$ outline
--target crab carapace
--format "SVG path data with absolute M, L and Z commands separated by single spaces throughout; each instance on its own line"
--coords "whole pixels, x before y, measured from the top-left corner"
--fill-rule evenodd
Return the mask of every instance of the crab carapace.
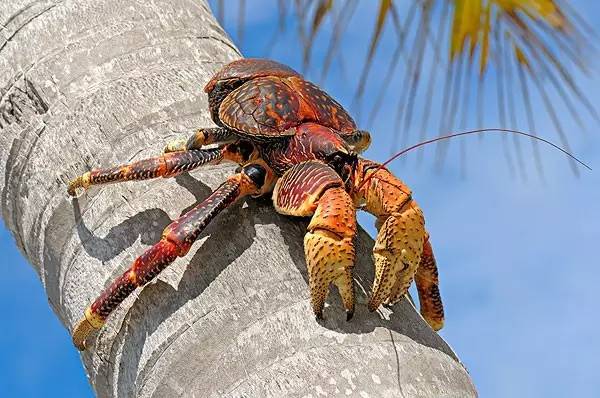
M 438 271 L 421 209 L 412 198 L 410 189 L 384 167 L 359 156 L 370 144 L 370 134 L 359 129 L 344 108 L 326 93 L 289 67 L 270 60 L 242 59 L 224 66 L 205 86 L 212 118 L 217 127 L 199 129 L 187 139 L 168 144 L 161 156 L 107 169 L 95 169 L 72 180 L 68 188 L 69 195 L 74 195 L 94 185 L 162 177 L 172 177 L 204 165 L 229 161 L 239 164 L 240 172 L 231 176 L 203 201 L 166 227 L 159 242 L 148 249 L 89 306 L 73 333 L 74 344 L 84 350 L 87 334 L 103 325 L 111 312 L 138 287 L 147 283 L 178 257 L 185 256 L 206 225 L 224 209 L 247 196 L 271 195 L 275 210 L 285 215 L 311 217 L 304 243 L 312 308 L 317 318 L 322 318 L 325 301 L 332 283 L 338 288 L 349 321 L 354 312 L 355 302 L 353 276 L 355 253 L 354 242 L 357 231 L 356 209 L 363 209 L 376 216 L 378 233 L 374 248 L 375 276 L 368 305 L 369 310 L 374 311 L 382 304 L 392 305 L 403 297 L 414 279 L 418 291 L 421 314 L 434 330 L 443 327 L 444 316 L 438 285 Z

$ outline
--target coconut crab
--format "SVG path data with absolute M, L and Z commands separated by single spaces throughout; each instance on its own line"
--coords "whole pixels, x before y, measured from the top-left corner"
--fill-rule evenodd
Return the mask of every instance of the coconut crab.
M 371 143 L 369 132 L 360 130 L 344 108 L 326 93 L 289 67 L 270 60 L 242 59 L 224 66 L 205 86 L 212 118 L 217 127 L 199 129 L 187 139 L 168 143 L 162 156 L 110 168 L 89 171 L 71 181 L 67 191 L 72 197 L 95 185 L 163 177 L 171 177 L 207 164 L 234 162 L 240 166 L 240 171 L 230 177 L 203 201 L 166 227 L 159 242 L 148 249 L 89 306 L 73 330 L 73 342 L 82 351 L 89 334 L 103 325 L 110 314 L 128 295 L 151 280 L 177 258 L 185 256 L 208 223 L 223 210 L 243 198 L 250 196 L 272 195 L 274 207 L 280 213 L 292 216 L 312 217 L 304 241 L 312 309 L 317 318 L 323 318 L 324 304 L 332 283 L 338 288 L 349 321 L 354 313 L 353 269 L 355 256 L 354 239 L 357 232 L 356 209 L 363 209 L 376 216 L 378 233 L 374 248 L 375 276 L 367 308 L 374 312 L 381 304 L 392 305 L 403 297 L 414 279 L 417 288 L 422 316 L 435 331 L 441 329 L 444 322 L 444 312 L 439 290 L 437 266 L 421 210 L 413 199 L 409 188 L 382 165 L 359 156 Z
M 73 332 L 74 344 L 83 350 L 88 333 L 102 326 L 109 315 L 129 294 L 152 279 L 177 257 L 185 256 L 206 225 L 221 211 L 244 197 L 272 194 L 275 209 L 280 213 L 293 216 L 312 216 L 304 242 L 312 308 L 317 318 L 322 318 L 325 301 L 332 283 L 338 288 L 349 321 L 354 313 L 353 267 L 355 254 L 354 239 L 357 231 L 356 208 L 362 208 L 376 216 L 379 231 L 374 250 L 376 273 L 368 307 L 372 312 L 382 304 L 393 304 L 403 297 L 412 281 L 416 281 L 423 316 L 436 331 L 442 327 L 444 316 L 438 286 L 437 268 L 424 223 L 423 213 L 404 184 L 379 164 L 357 156 L 370 145 L 370 134 L 359 129 L 344 108 L 323 91 L 289 67 L 269 60 L 243 59 L 227 64 L 205 86 L 212 118 L 218 127 L 198 129 L 188 140 L 167 144 L 164 155 L 112 168 L 92 170 L 72 180 L 67 191 L 72 196 L 94 185 L 162 177 L 171 177 L 204 165 L 230 161 L 240 165 L 240 172 L 230 177 L 206 199 L 167 227 L 160 241 L 146 251 L 89 306 Z M 219 144 L 216 148 L 204 149 L 209 144 Z

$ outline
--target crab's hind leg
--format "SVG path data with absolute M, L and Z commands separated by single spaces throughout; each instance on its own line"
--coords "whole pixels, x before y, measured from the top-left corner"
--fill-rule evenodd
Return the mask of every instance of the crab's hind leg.
M 73 333 L 74 344 L 82 351 L 85 347 L 85 341 L 90 332 L 101 327 L 111 312 L 138 287 L 143 285 L 150 281 L 178 257 L 185 256 L 199 235 L 212 219 L 223 210 L 238 200 L 248 195 L 254 195 L 263 193 L 265 188 L 272 184 L 272 173 L 260 164 L 251 164 L 244 167 L 240 173 L 231 177 L 202 202 L 184 215 L 166 227 L 159 242 L 154 245 L 134 261 L 130 268 L 119 277 L 106 289 L 100 295 L 85 311 L 85 316 L 75 327 Z
M 234 141 L 238 138 L 232 130 L 220 127 L 213 128 L 202 128 L 195 131 L 189 138 L 179 139 L 169 142 L 164 149 L 164 153 L 176 152 L 189 150 L 200 149 L 204 146 L 212 144 L 220 144 Z
M 67 191 L 73 197 L 90 186 L 136 180 L 143 180 L 161 177 L 171 177 L 207 164 L 217 164 L 224 160 L 232 161 L 238 163 L 244 163 L 252 158 L 255 154 L 254 147 L 245 141 L 241 141 L 225 145 L 218 148 L 166 153 L 160 156 L 142 160 L 133 163 L 102 169 L 94 169 L 74 179 L 69 183 Z
M 420 307 L 421 314 L 431 327 L 435 330 L 440 330 L 444 324 L 444 311 L 439 288 L 438 270 L 432 247 L 428 235 L 424 243 L 421 257 L 421 261 L 415 276 L 415 281 L 419 297 Z
M 297 165 L 288 170 L 276 184 L 273 197 L 275 207 L 280 213 L 297 216 L 312 216 L 304 242 L 312 306 L 316 317 L 321 319 L 325 301 L 332 283 L 337 287 L 347 314 L 347 319 L 352 318 L 354 311 L 353 271 L 355 255 L 354 240 L 357 228 L 354 204 L 345 189 L 342 181 L 335 171 L 323 163 L 316 161 L 309 161 Z

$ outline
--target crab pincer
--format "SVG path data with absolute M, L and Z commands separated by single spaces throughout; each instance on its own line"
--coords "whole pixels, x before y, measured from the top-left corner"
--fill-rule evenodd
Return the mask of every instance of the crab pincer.
M 277 182 L 273 196 L 274 205 L 277 211 L 283 214 L 298 216 L 312 216 L 304 242 L 313 311 L 320 320 L 323 316 L 323 309 L 331 284 L 335 284 L 342 297 L 348 320 L 352 318 L 354 311 L 353 267 L 355 258 L 354 239 L 357 231 L 355 209 L 349 194 L 345 191 L 343 182 L 337 173 L 325 163 L 317 161 L 308 161 L 291 167 Z

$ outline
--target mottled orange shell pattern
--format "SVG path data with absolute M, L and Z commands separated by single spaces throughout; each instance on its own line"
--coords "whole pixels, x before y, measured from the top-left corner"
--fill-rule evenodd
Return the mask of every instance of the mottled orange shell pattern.
M 205 87 L 205 91 L 210 92 L 218 82 L 236 79 L 242 84 L 226 96 L 218 106 L 218 122 L 242 134 L 251 137 L 277 137 L 295 135 L 293 128 L 307 122 L 314 122 L 333 129 L 343 135 L 356 131 L 357 127 L 354 121 L 341 105 L 316 85 L 303 79 L 298 73 L 283 65 L 277 68 L 278 64 L 272 61 L 258 60 L 256 66 L 250 59 L 232 63 L 219 72 Z M 217 105 L 213 105 L 214 111 Z

